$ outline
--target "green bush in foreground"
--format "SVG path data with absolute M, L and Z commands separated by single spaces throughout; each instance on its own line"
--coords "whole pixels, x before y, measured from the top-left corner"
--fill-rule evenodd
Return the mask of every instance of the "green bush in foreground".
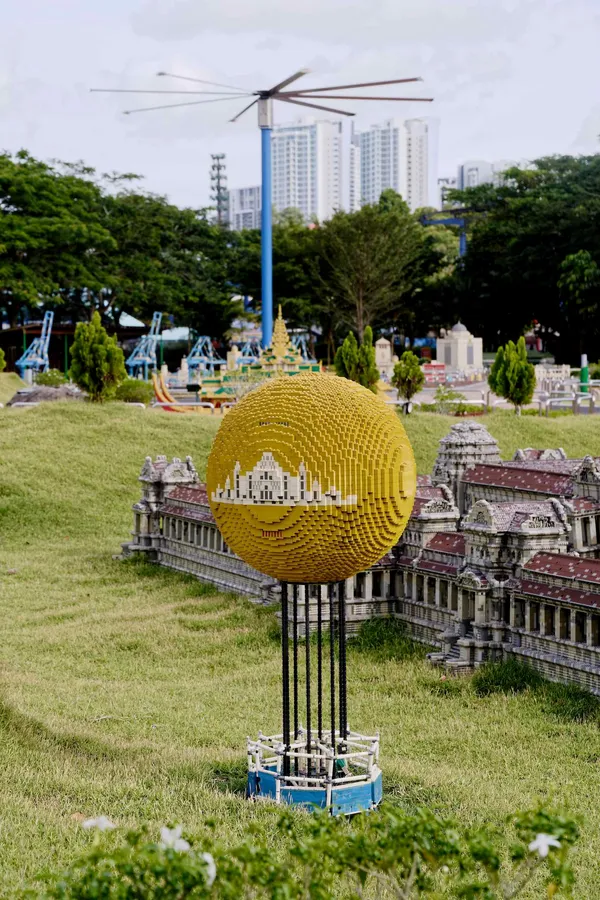
M 499 845 L 497 836 L 484 829 L 461 831 L 453 821 L 441 818 L 422 808 L 411 814 L 398 809 L 386 808 L 350 821 L 332 818 L 323 811 L 306 817 L 286 810 L 279 822 L 279 853 L 258 838 L 225 850 L 210 832 L 196 840 L 182 838 L 181 828 L 162 828 L 160 842 L 149 841 L 147 833 L 129 833 L 116 847 L 105 844 L 99 832 L 89 853 L 41 892 L 29 892 L 28 896 L 61 900 L 122 900 L 198 898 L 269 898 L 285 900 L 327 900 L 333 896 L 363 898 L 395 897 L 409 898 L 449 896 L 492 900 L 517 896 L 534 877 L 547 897 L 568 894 L 574 880 L 569 860 L 571 848 L 579 837 L 576 821 L 542 808 L 514 815 L 506 825 L 514 841 L 507 856 Z M 115 828 L 104 817 L 83 824 L 101 831 Z
M 36 385 L 52 387 L 57 387 L 67 382 L 67 378 L 59 369 L 49 369 L 45 372 L 39 372 L 35 377 L 35 381 Z
M 150 404 L 155 394 L 152 387 L 148 382 L 133 378 L 128 378 L 120 383 L 116 389 L 115 398 L 117 401 Z
M 0 372 L 1 372 L 5 369 L 6 365 L 5 356 L 4 352 L 0 347 Z

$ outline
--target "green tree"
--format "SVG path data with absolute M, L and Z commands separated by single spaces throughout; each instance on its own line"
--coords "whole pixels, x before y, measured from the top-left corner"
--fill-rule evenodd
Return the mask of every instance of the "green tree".
M 108 229 L 101 223 L 102 209 L 102 191 L 87 176 L 90 171 L 76 166 L 61 172 L 59 168 L 36 160 L 23 150 L 14 155 L 0 153 L 0 306 L 4 307 L 11 326 L 16 325 L 22 308 L 28 305 L 38 307 L 40 298 L 46 303 L 62 303 L 63 293 L 77 288 L 98 291 L 105 285 L 99 255 L 115 249 L 116 244 Z
M 379 205 L 368 205 L 353 213 L 338 212 L 316 232 L 318 236 L 318 256 L 317 263 L 323 306 L 334 312 L 338 321 L 355 329 L 361 342 L 367 326 L 385 321 L 399 310 L 414 289 L 415 276 L 424 245 L 424 229 L 412 217 L 405 203 L 393 192 L 384 192 Z
M 125 368 L 123 351 L 117 346 L 116 337 L 110 337 L 102 325 L 99 313 L 95 310 L 89 323 L 79 323 L 76 328 L 74 340 L 71 348 L 72 362 L 70 372 L 70 379 L 87 393 L 92 401 L 102 402 L 113 394 L 116 388 L 127 376 Z
M 560 266 L 560 275 L 558 281 L 558 287 L 561 294 L 566 300 L 566 317 L 569 324 L 573 324 L 580 334 L 580 351 L 585 352 L 589 333 L 593 334 L 596 325 L 595 318 L 598 313 L 598 302 L 600 294 L 600 268 L 588 250 L 581 250 L 576 253 L 567 255 Z
M 578 269 L 577 281 L 588 284 L 588 275 L 581 281 L 581 262 L 591 275 L 591 261 L 600 267 L 600 154 L 577 157 L 562 156 L 537 159 L 529 169 L 510 168 L 501 185 L 484 185 L 453 193 L 453 199 L 470 209 L 467 254 L 454 272 L 453 289 L 457 311 L 463 321 L 468 321 L 473 332 L 483 337 L 485 346 L 495 347 L 506 342 L 512 334 L 521 333 L 535 320 L 545 346 L 560 362 L 578 363 L 582 345 L 592 359 L 600 356 L 600 291 L 586 288 L 576 303 L 563 265 L 569 257 L 578 256 L 579 261 L 567 263 L 571 275 Z M 590 258 L 579 256 L 583 250 Z
M 308 227 L 297 210 L 285 210 L 273 218 L 273 293 L 277 304 L 281 302 L 283 315 L 291 328 L 303 327 L 309 330 L 320 322 L 321 312 L 320 295 L 314 274 L 317 236 L 316 229 Z M 259 230 L 246 230 L 236 234 L 230 234 L 232 265 L 232 278 L 238 293 L 252 297 L 255 311 L 259 313 L 262 302 L 261 263 L 261 236 Z
M 1 372 L 5 369 L 6 365 L 5 356 L 4 352 L 2 348 L 0 348 L 0 372 Z
M 336 353 L 334 361 L 335 370 L 337 375 L 355 381 L 375 393 L 377 392 L 377 385 L 380 377 L 375 361 L 375 349 L 373 343 L 372 329 L 368 325 L 365 329 L 363 343 L 359 346 L 353 333 L 349 333 Z
M 512 340 L 498 350 L 488 380 L 491 390 L 497 395 L 505 398 L 514 405 L 516 414 L 520 416 L 522 406 L 530 402 L 534 394 L 536 379 L 534 366 L 528 362 L 524 337 L 520 336 L 516 346 Z
M 412 351 L 405 351 L 402 355 L 400 359 L 395 365 L 393 375 L 391 381 L 392 385 L 397 388 L 399 396 L 403 397 L 406 402 L 406 410 L 409 411 L 409 404 L 413 396 L 415 396 L 424 384 L 425 378 L 417 356 Z

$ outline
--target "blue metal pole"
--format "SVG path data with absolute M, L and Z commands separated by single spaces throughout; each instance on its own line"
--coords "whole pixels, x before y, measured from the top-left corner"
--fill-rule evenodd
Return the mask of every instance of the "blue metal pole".
M 465 256 L 467 249 L 466 224 L 463 223 L 460 229 L 459 240 L 459 255 L 461 258 Z
M 262 286 L 262 343 L 263 349 L 269 347 L 271 343 L 273 324 L 273 292 L 272 269 L 272 198 L 271 175 L 271 127 L 261 126 L 262 170 L 262 199 L 261 222 L 261 264 Z

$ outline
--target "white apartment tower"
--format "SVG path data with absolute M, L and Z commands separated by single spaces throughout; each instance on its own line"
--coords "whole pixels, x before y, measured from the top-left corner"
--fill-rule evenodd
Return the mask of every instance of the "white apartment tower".
M 328 220 L 338 210 L 342 208 L 342 126 L 340 122 L 314 121 L 305 124 L 301 123 L 274 127 L 272 135 L 272 187 L 273 207 L 279 211 L 289 208 L 298 209 L 308 223 L 313 217 L 320 221 Z
M 261 229 L 261 190 L 260 186 L 244 187 L 228 191 L 229 201 L 229 225 L 232 231 L 240 231 L 246 229 Z
M 391 188 L 403 197 L 411 210 L 435 203 L 437 192 L 437 158 L 438 124 L 435 119 L 421 118 L 402 120 L 390 119 L 363 132 L 353 133 L 351 140 L 350 159 L 350 185 L 349 207 L 352 212 L 363 205 L 377 203 L 383 190 Z

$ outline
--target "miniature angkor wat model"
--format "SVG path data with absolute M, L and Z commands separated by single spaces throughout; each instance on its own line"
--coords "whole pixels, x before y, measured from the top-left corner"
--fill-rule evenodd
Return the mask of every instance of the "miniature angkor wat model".
M 348 631 L 373 616 L 395 616 L 405 623 L 409 633 L 416 639 L 437 648 L 430 660 L 451 670 L 469 671 L 486 661 L 517 656 L 553 680 L 577 683 L 600 695 L 600 458 L 568 459 L 562 449 L 519 450 L 512 461 L 501 461 L 496 442 L 479 422 L 458 423 L 442 441 L 432 477 L 420 476 L 412 516 L 399 544 L 373 568 L 348 580 L 346 591 Z M 124 555 L 141 553 L 163 565 L 190 573 L 219 587 L 268 602 L 279 597 L 277 585 L 246 565 L 225 546 L 211 513 L 205 487 L 199 480 L 189 456 L 185 463 L 160 457 L 154 462 L 148 457 L 142 471 L 143 497 L 134 507 L 133 539 L 124 545 Z M 325 588 L 314 585 L 309 627 L 316 621 L 317 599 Z

